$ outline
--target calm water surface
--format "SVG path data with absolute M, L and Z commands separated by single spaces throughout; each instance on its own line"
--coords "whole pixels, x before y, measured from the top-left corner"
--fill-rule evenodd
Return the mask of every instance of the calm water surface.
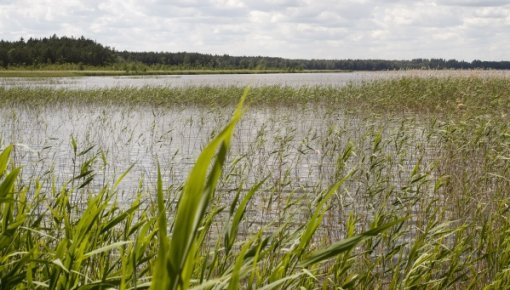
M 78 89 L 97 88 L 128 87 L 158 86 L 169 87 L 210 86 L 266 86 L 279 85 L 296 87 L 321 85 L 332 86 L 342 86 L 352 82 L 359 82 L 407 76 L 417 76 L 421 77 L 432 76 L 444 77 L 458 75 L 490 76 L 494 75 L 510 77 L 510 71 L 427 71 L 390 71 L 368 72 L 324 73 L 293 73 L 271 74 L 229 74 L 207 75 L 178 75 L 156 76 L 122 76 L 118 77 L 112 76 L 74 77 L 52 78 L 0 78 L 0 86 L 7 87 L 21 86 L 26 87 L 42 87 Z
M 354 73 L 324 73 L 316 74 L 312 73 L 286 74 L 230 74 L 208 75 L 178 75 L 156 76 L 104 76 L 82 77 L 46 78 L 7 78 L 1 79 L 0 84 L 9 87 L 15 86 L 34 87 L 71 88 L 78 88 L 82 89 L 93 88 L 130 87 L 156 86 L 171 87 L 208 86 L 261 86 L 282 85 L 289 86 L 324 85 L 341 86 L 354 81 L 370 80 L 390 77 L 396 74 L 365 72 L 358 72 Z

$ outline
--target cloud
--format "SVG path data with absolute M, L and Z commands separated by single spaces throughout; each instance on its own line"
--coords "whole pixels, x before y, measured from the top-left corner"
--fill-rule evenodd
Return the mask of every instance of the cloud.
M 296 58 L 375 58 L 406 59 L 422 57 L 435 57 L 465 59 L 510 59 L 510 52 L 504 49 L 509 46 L 510 32 L 510 6 L 508 1 L 492 0 L 415 0 L 349 0 L 345 1 L 327 0 L 153 0 L 90 0 L 39 1 L 19 0 L 0 0 L 0 24 L 1 38 L 9 40 L 32 37 L 43 37 L 55 34 L 64 35 L 84 36 L 120 50 L 150 51 L 193 51 L 209 53 L 240 55 L 263 55 Z
M 487 7 L 504 6 L 508 6 L 510 3 L 506 0 L 438 0 L 437 3 L 441 5 L 461 6 L 462 7 Z

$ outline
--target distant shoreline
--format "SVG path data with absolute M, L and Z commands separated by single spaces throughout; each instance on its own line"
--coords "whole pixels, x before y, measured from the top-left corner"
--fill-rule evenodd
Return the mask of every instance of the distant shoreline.
M 376 71 L 350 70 L 301 70 L 297 71 L 279 70 L 271 70 L 231 69 L 218 70 L 210 69 L 182 70 L 158 70 L 136 71 L 127 71 L 117 70 L 99 69 L 95 70 L 91 69 L 83 70 L 68 70 L 26 69 L 0 69 L 0 78 L 42 78 L 67 77 L 120 76 L 156 76 L 179 75 L 210 75 L 233 74 L 282 74 L 337 73 L 370 72 Z M 410 70 L 399 70 L 402 71 L 472 71 L 481 71 L 478 69 L 443 69 L 439 70 L 429 69 L 422 69 L 420 70 L 412 69 Z M 500 70 L 489 70 L 480 70 L 482 71 L 502 71 Z
M 298 73 L 348 73 L 353 71 L 343 70 L 302 70 L 298 71 L 280 70 L 252 70 L 248 69 L 244 70 L 206 70 L 161 70 L 133 71 L 111 70 L 40 70 L 36 69 L 32 70 L 7 69 L 5 70 L 0 70 L 0 77 L 4 78 L 15 77 L 73 77 L 96 76 L 143 76 L 166 75 L 202 75 L 225 74 L 261 74 Z

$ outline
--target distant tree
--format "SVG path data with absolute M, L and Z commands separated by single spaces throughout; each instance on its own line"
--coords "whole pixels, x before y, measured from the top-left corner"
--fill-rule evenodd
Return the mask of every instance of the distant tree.
M 117 54 L 111 49 L 103 46 L 91 40 L 85 39 L 83 36 L 79 38 L 59 37 L 54 35 L 49 38 L 38 39 L 30 38 L 25 42 L 24 38 L 14 42 L 0 41 L 0 57 L 3 66 L 12 65 L 28 65 L 37 64 L 68 63 L 94 65 L 104 65 L 114 63 Z
M 114 65 L 117 67 L 132 70 L 143 70 L 150 66 L 154 68 L 175 68 L 198 69 L 204 68 L 221 69 L 280 69 L 288 71 L 309 70 L 386 70 L 409 69 L 510 69 L 510 61 L 489 61 L 473 60 L 472 62 L 460 61 L 453 59 L 447 60 L 440 58 L 427 59 L 421 58 L 406 60 L 356 59 L 288 59 L 278 57 L 217 55 L 185 52 L 134 52 L 124 51 L 118 52 L 108 47 L 81 36 L 77 38 L 64 36 L 60 37 L 54 34 L 48 38 L 37 39 L 33 38 L 26 40 L 22 37 L 17 41 L 0 41 L 0 66 L 5 67 L 11 66 L 30 65 L 37 66 L 41 64 L 69 64 L 96 66 Z

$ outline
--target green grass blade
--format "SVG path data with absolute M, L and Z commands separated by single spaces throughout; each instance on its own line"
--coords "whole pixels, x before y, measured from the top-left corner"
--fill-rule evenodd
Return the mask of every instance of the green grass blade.
M 229 123 L 218 136 L 213 139 L 203 150 L 199 156 L 186 181 L 176 211 L 172 236 L 167 253 L 166 247 L 160 247 L 158 268 L 163 267 L 162 256 L 167 254 L 166 263 L 166 276 L 162 277 L 161 270 L 157 268 L 152 289 L 188 289 L 193 263 L 193 259 L 198 247 L 195 242 L 199 227 L 209 202 L 214 192 L 216 184 L 220 177 L 235 125 L 240 119 L 242 114 L 244 101 L 248 93 L 248 89 L 246 89 Z M 158 207 L 161 212 L 162 194 L 158 190 Z M 159 282 L 160 279 L 168 280 L 170 284 Z M 160 230 L 164 229 L 162 221 L 160 221 Z M 159 241 L 166 243 L 163 239 L 162 233 Z M 208 174 L 211 163 L 213 167 Z M 158 189 L 160 178 L 158 172 Z M 163 218 L 160 212 L 160 220 Z
M 141 203 L 136 203 L 136 204 L 132 206 L 132 207 L 120 214 L 116 217 L 110 221 L 106 224 L 104 226 L 101 230 L 101 233 L 105 233 L 128 217 L 128 216 L 134 212 L 139 208 L 140 204 Z
M 158 232 L 159 244 L 158 257 L 153 272 L 153 280 L 151 285 L 151 289 L 168 289 L 170 284 L 169 276 L 167 272 L 168 239 L 167 234 L 167 228 L 166 209 L 163 195 L 162 180 L 160 167 L 158 162 L 157 183 L 157 194 L 158 218 Z
M 310 219 L 307 225 L 305 230 L 300 239 L 300 243 L 298 248 L 301 252 L 307 247 L 320 224 L 321 224 L 327 208 L 326 205 L 331 198 L 345 182 L 353 173 L 351 172 L 346 176 L 332 186 L 319 202 L 315 209 L 313 216 Z
M 0 155 L 0 176 L 1 178 L 4 174 L 5 170 L 6 170 L 8 165 L 9 159 L 10 154 L 13 148 L 13 145 L 9 145 L 4 149 Z
M 304 272 L 302 273 L 297 273 L 283 278 L 266 285 L 266 286 L 259 288 L 259 290 L 268 290 L 277 288 L 283 284 L 288 282 L 289 281 L 296 279 L 305 274 Z
M 240 282 L 242 269 L 243 265 L 245 262 L 245 256 L 252 244 L 252 241 L 247 241 L 242 247 L 240 253 L 239 253 L 234 266 L 228 288 L 226 289 L 230 290 L 234 290 L 242 288 L 241 287 Z M 247 274 L 245 270 L 243 274 L 243 276 Z
M 131 241 L 120 241 L 115 243 L 114 243 L 97 249 L 84 254 L 84 257 L 87 258 L 101 253 L 106 252 L 119 247 L 132 243 Z
M 112 188 L 112 190 L 116 190 L 119 185 L 124 178 L 131 170 L 134 166 L 136 164 L 132 164 L 128 169 L 121 174 L 114 184 Z
M 13 188 L 17 177 L 21 169 L 17 168 L 16 168 L 6 176 L 2 183 L 0 185 L 0 203 L 5 199 L 7 199 Z
M 239 225 L 245 214 L 248 203 L 254 195 L 262 185 L 268 178 L 266 177 L 260 182 L 253 186 L 241 201 L 231 221 L 231 226 L 227 233 L 225 238 L 226 242 L 226 253 L 230 250 L 234 243 L 239 229 Z
M 325 249 L 319 250 L 314 252 L 300 263 L 300 266 L 305 267 L 318 263 L 325 261 L 338 255 L 342 253 L 350 250 L 358 244 L 358 243 L 366 238 L 374 236 L 399 223 L 403 222 L 406 219 L 401 219 L 385 224 L 378 227 L 372 229 L 363 233 L 350 238 L 345 239 L 335 243 Z

